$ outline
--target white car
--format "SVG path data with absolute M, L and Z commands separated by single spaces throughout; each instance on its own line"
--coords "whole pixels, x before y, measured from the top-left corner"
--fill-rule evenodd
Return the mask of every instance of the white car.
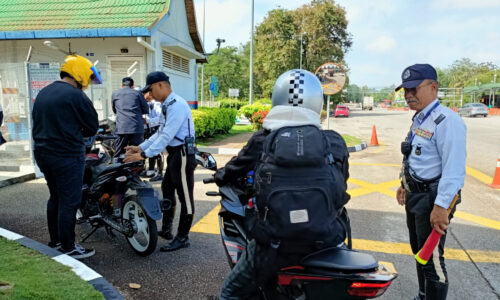
M 489 111 L 487 106 L 481 103 L 469 103 L 458 109 L 459 116 L 477 117 L 475 116 L 482 115 L 483 117 L 487 117 Z

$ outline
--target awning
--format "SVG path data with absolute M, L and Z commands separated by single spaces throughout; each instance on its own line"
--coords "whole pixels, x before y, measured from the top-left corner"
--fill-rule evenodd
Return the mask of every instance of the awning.
M 486 83 L 488 84 L 484 84 L 477 86 L 471 86 L 465 87 L 462 91 L 462 93 L 467 94 L 475 93 L 479 93 L 486 92 L 492 90 L 496 90 L 496 91 L 500 90 L 500 83 Z

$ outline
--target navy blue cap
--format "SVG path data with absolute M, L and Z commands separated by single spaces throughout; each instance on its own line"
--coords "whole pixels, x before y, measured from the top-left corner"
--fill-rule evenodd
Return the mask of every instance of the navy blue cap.
M 402 78 L 402 84 L 395 89 L 396 92 L 402 88 L 416 88 L 420 83 L 426 79 L 431 79 L 437 81 L 437 74 L 435 69 L 429 64 L 415 64 L 408 67 L 403 71 L 401 76 Z
M 142 93 L 146 93 L 147 92 L 151 89 L 151 85 L 155 83 L 160 82 L 166 81 L 166 82 L 170 83 L 169 78 L 164 72 L 159 71 L 155 71 L 148 74 L 146 80 L 146 86 L 142 89 Z

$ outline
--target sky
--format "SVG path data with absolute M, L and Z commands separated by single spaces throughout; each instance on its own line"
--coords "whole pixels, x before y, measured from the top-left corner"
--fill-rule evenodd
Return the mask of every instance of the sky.
M 348 24 L 347 30 L 351 33 L 353 44 L 345 56 L 350 71 L 348 75 L 351 83 L 373 87 L 383 87 L 400 84 L 403 68 L 416 63 L 427 63 L 440 68 L 448 68 L 454 61 L 464 58 L 469 58 L 474 62 L 492 62 L 500 67 L 500 0 L 421 0 L 417 1 L 385 0 L 337 0 L 335 2 L 346 9 Z M 203 9 L 205 4 L 205 52 L 211 52 L 216 46 L 215 38 L 223 38 L 226 42 L 221 46 L 239 46 L 250 40 L 251 18 L 251 0 L 194 0 L 200 38 L 203 38 Z M 254 22 L 256 26 L 262 21 L 269 11 L 278 7 L 286 9 L 294 9 L 310 2 L 306 0 L 255 0 L 254 13 Z

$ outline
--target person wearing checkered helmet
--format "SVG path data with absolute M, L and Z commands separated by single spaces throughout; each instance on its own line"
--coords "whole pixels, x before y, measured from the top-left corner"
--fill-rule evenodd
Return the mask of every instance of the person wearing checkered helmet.
M 284 72 L 276 81 L 272 93 L 272 107 L 263 122 L 263 129 L 253 134 L 241 151 L 222 168 L 218 169 L 214 177 L 216 184 L 222 186 L 229 184 L 238 186 L 236 179 L 245 178 L 250 171 L 254 171 L 263 152 L 264 144 L 268 136 L 284 127 L 303 127 L 312 126 L 321 129 L 320 115 L 323 107 L 323 91 L 321 83 L 313 73 L 300 69 L 295 69 Z M 310 253 L 310 249 L 292 255 L 278 251 L 277 256 L 272 254 L 269 246 L 253 239 L 247 246 L 240 259 L 226 278 L 222 288 L 220 299 L 248 299 L 254 296 L 258 290 L 260 285 L 265 284 L 282 265 L 293 264 L 304 255 Z M 346 154 L 343 167 L 345 171 L 344 176 L 347 182 L 348 175 L 347 148 L 340 135 L 331 131 L 329 133 L 337 135 L 341 141 L 339 149 L 343 146 Z M 342 242 L 346 237 L 340 233 L 336 232 L 331 235 L 335 237 L 336 241 L 326 242 L 330 246 L 335 246 Z

